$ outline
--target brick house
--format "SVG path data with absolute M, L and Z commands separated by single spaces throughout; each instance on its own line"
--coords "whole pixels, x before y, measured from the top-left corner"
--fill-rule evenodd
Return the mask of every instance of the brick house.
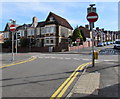
M 51 12 L 50 12 L 45 21 L 39 22 L 38 23 L 38 19 L 35 17 L 33 17 L 32 22 L 33 23 L 29 24 L 17 25 L 16 32 L 19 32 L 20 34 L 20 38 L 29 38 L 30 40 L 34 40 L 37 42 L 33 45 L 30 46 L 34 47 L 39 48 L 40 51 L 43 47 L 46 47 L 48 51 L 49 46 L 50 47 L 54 47 L 54 49 L 58 48 L 62 49 L 66 49 L 67 51 L 68 43 L 68 37 L 72 35 L 72 31 L 73 29 L 72 27 L 65 18 L 62 18 L 62 17 L 55 14 Z M 3 32 L 4 32 L 5 38 L 6 39 L 7 39 L 11 38 L 11 34 L 9 30 L 10 24 L 11 23 L 7 23 L 5 28 Z M 20 39 L 17 41 L 20 42 Z

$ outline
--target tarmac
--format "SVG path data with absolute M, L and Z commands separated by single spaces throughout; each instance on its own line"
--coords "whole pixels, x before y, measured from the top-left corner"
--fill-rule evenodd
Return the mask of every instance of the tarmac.
M 67 98 L 86 99 L 120 99 L 120 86 L 119 79 L 120 75 L 119 74 L 119 70 L 120 62 L 112 61 L 114 62 L 104 61 L 96 61 L 95 66 L 93 67 L 90 65 L 84 69 L 83 73 L 82 74 L 77 81 L 71 91 L 67 96 L 66 98 L 69 99 Z M 2 54 L 3 64 L 6 64 L 11 63 L 11 54 Z M 86 54 L 85 53 L 91 54 L 90 50 L 92 49 L 88 48 L 84 48 L 79 50 L 79 52 Z M 17 57 L 15 61 L 18 61 L 23 59 L 19 56 L 23 55 L 21 53 L 15 56 L 16 57 Z M 76 52 L 74 51 L 66 52 L 67 54 L 69 53 L 77 53 L 78 51 L 77 49 Z M 32 55 L 26 55 L 25 58 L 28 58 Z
M 118 72 L 119 72 L 118 69 L 120 65 L 118 62 L 112 62 L 114 63 L 106 62 L 97 62 L 96 64 L 95 62 L 95 67 L 93 67 L 90 65 L 85 69 L 83 73 L 78 80 L 71 91 L 67 96 L 67 99 L 75 98 L 80 99 L 78 98 L 83 99 L 120 99 L 120 87 L 119 78 L 120 76 Z

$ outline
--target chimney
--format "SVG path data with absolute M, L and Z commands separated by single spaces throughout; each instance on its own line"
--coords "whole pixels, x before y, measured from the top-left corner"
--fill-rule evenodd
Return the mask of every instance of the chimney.
M 32 26 L 35 27 L 37 26 L 38 22 L 38 21 L 37 17 L 33 17 L 32 22 Z
M 96 30 L 99 30 L 99 27 L 96 27 Z
M 89 24 L 85 25 L 85 29 L 86 27 L 89 31 L 89 25 L 87 25 Z
M 102 28 L 102 31 L 104 31 L 104 28 Z
M 32 21 L 33 23 L 37 23 L 38 20 L 37 17 L 33 17 Z

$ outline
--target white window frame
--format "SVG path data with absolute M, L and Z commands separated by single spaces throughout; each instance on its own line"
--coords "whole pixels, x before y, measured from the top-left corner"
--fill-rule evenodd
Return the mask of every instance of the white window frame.
M 41 27 L 41 34 L 44 34 L 45 32 L 45 28 L 43 27 Z
M 40 28 L 37 28 L 37 35 L 40 35 Z
M 54 33 L 55 31 L 55 26 L 51 26 L 50 29 L 50 33 Z
M 54 17 L 50 17 L 49 19 L 50 21 L 54 21 L 53 18 Z
M 46 27 L 46 33 L 50 33 L 50 27 Z
M 27 31 L 27 35 L 30 36 L 31 34 L 31 30 L 29 28 Z
M 49 38 L 46 38 L 46 44 L 49 44 L 50 43 Z M 48 42 L 47 43 L 47 41 L 48 41 Z
M 35 34 L 34 29 L 31 29 L 31 35 L 34 35 Z
M 54 44 L 54 39 L 52 38 L 50 38 L 50 44 Z M 53 40 L 53 43 L 51 43 L 51 40 Z
M 9 32 L 5 32 L 7 33 L 4 33 L 4 38 L 9 38 Z
M 24 34 L 24 30 L 22 30 L 21 32 L 20 30 L 20 34 L 23 38 Z

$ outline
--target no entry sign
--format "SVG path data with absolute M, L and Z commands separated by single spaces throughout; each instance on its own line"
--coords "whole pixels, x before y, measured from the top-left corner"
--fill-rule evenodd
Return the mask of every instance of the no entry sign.
M 89 22 L 96 22 L 98 19 L 98 14 L 94 12 L 90 12 L 89 14 L 88 12 L 87 19 Z
M 13 23 L 10 27 L 10 31 L 15 31 L 16 28 L 14 24 Z
M 80 42 L 80 38 L 78 38 L 77 37 L 76 42 Z

